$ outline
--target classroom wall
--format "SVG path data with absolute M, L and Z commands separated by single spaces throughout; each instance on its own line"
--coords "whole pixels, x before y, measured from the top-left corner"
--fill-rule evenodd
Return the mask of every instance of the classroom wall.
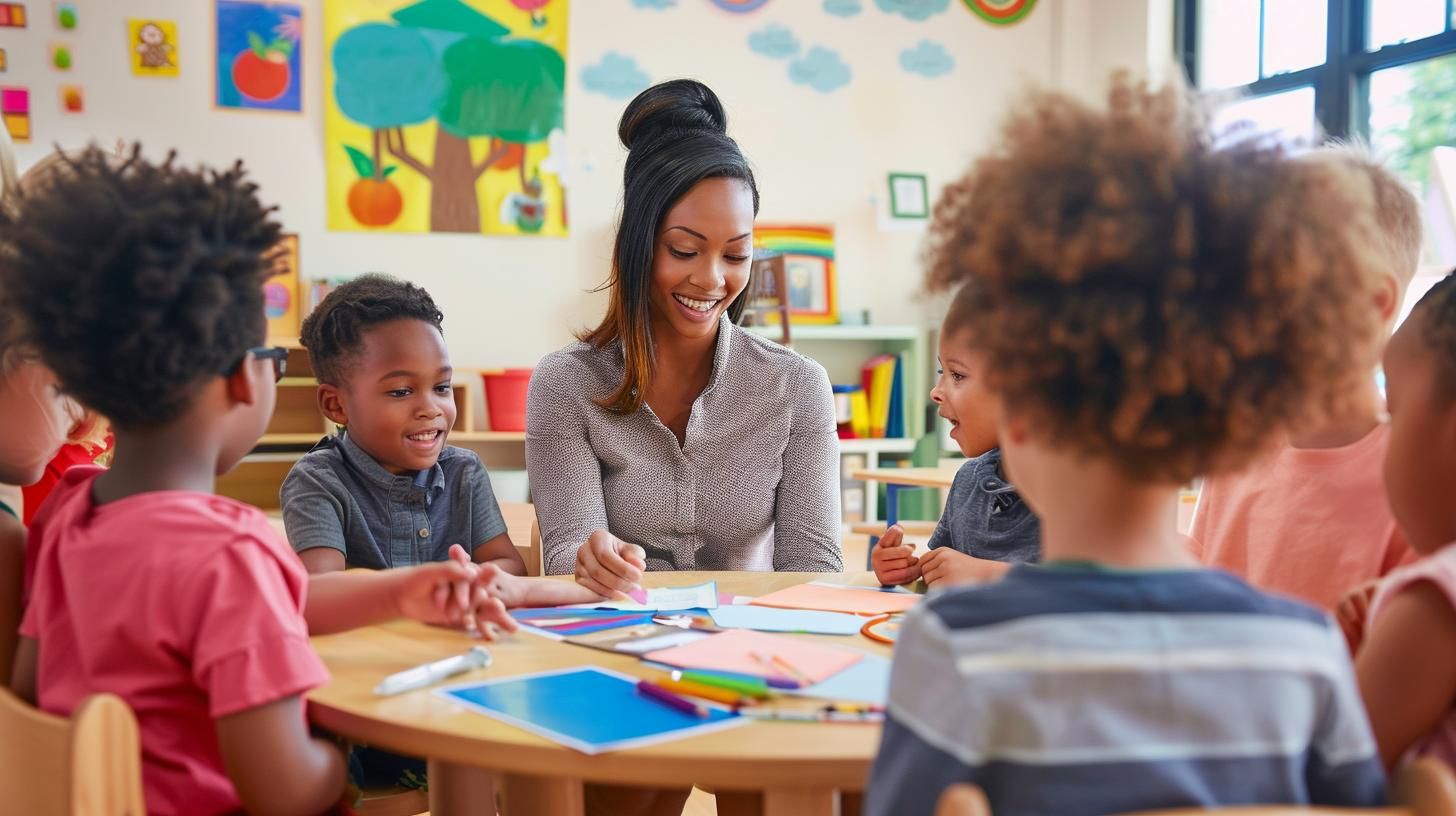
M 81 27 L 71 34 L 55 28 L 49 0 L 30 0 L 30 28 L 0 31 L 10 66 L 0 82 L 31 87 L 35 141 L 19 148 L 23 168 L 57 143 L 70 148 L 88 141 L 140 140 L 154 157 L 175 146 L 184 160 L 221 164 L 243 157 L 289 230 L 299 232 L 304 278 L 382 271 L 415 281 L 430 289 L 446 312 L 446 335 L 458 367 L 529 365 L 601 315 L 605 295 L 590 292 L 607 274 L 624 156 L 614 132 L 625 101 L 585 92 L 581 72 L 611 50 L 632 56 L 653 81 L 688 75 L 709 83 L 728 105 L 730 130 L 758 169 L 764 221 L 828 222 L 836 225 L 842 311 L 869 310 L 873 322 L 931 324 L 939 315 L 916 293 L 923 233 L 882 228 L 886 174 L 895 170 L 928 174 L 933 193 L 984 148 L 1005 108 L 1031 82 L 1095 96 L 1108 72 L 1119 64 L 1146 71 L 1152 53 L 1172 38 L 1161 26 L 1173 0 L 1043 0 L 1023 22 L 995 28 L 973 16 L 959 0 L 921 23 L 879 10 L 905 0 L 860 0 L 860 13 L 844 18 L 825 13 L 823 0 L 773 0 L 753 14 L 730 14 L 703 0 L 571 0 L 566 121 L 572 174 L 569 202 L 573 233 L 566 239 L 338 233 L 325 231 L 322 113 L 321 8 L 324 0 L 306 0 L 304 114 L 222 111 L 212 107 L 212 3 L 197 0 L 79 0 Z M 788 27 L 805 47 L 821 44 L 838 52 L 853 72 L 849 85 L 828 95 L 788 81 L 786 63 L 750 51 L 747 37 L 772 22 Z M 181 75 L 178 79 L 135 78 L 128 71 L 125 17 L 175 18 L 179 27 Z M 900 69 L 897 55 L 924 38 L 944 45 L 957 63 L 949 74 L 932 79 Z M 77 66 L 63 74 L 48 67 L 48 47 L 59 40 L 73 44 Z M 86 112 L 62 114 L 58 86 L 73 83 L 85 87 Z

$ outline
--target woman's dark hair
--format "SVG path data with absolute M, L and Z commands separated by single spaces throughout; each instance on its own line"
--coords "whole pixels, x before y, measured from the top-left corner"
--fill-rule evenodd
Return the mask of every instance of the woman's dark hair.
M 627 107 L 619 123 L 619 138 L 629 152 L 625 167 L 622 212 L 615 241 L 612 272 L 606 286 L 611 294 L 608 312 L 596 329 L 580 334 L 580 339 L 598 349 L 620 340 L 624 358 L 624 378 L 615 392 L 597 402 L 614 413 L 627 414 L 640 410 L 653 369 L 649 305 L 652 265 L 659 226 L 669 210 L 699 182 L 716 177 L 742 180 L 752 192 L 755 216 L 760 202 L 753 172 L 736 143 L 727 136 L 727 117 L 718 98 L 708 86 L 694 80 L 680 79 L 661 83 L 640 93 Z M 741 294 L 729 308 L 730 319 L 737 322 L 745 301 Z

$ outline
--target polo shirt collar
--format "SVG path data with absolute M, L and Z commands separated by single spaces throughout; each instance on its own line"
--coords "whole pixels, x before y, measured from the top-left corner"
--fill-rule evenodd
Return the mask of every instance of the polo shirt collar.
M 339 446 L 346 461 L 357 471 L 362 474 L 371 482 L 383 489 L 406 488 L 415 487 L 426 491 L 427 496 L 445 490 L 443 467 L 437 461 L 429 470 L 395 475 L 384 468 L 373 457 L 353 442 L 352 437 L 346 432 L 341 432 Z

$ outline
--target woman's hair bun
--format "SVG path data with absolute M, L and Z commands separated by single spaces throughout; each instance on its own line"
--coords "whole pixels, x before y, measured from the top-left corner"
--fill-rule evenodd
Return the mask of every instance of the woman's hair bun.
M 715 93 L 703 83 L 689 79 L 677 79 L 661 83 L 644 90 L 629 103 L 620 120 L 618 132 L 622 144 L 630 150 L 636 146 L 646 144 L 665 134 L 710 131 L 724 136 L 727 132 L 727 117 L 720 101 Z

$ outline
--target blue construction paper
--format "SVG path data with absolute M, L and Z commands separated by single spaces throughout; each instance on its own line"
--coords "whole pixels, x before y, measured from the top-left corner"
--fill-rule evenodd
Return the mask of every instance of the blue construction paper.
M 887 703 L 889 686 L 891 660 L 882 656 L 866 654 L 863 659 L 819 683 L 799 689 L 777 690 L 787 694 L 839 701 L 883 705 Z
M 730 711 L 709 706 L 707 719 L 682 712 L 636 693 L 636 678 L 595 667 L 580 667 L 442 688 L 435 692 L 484 714 L 587 754 L 639 747 L 688 737 L 742 724 L 747 720 Z
M 867 619 L 860 616 L 833 612 L 750 606 L 722 606 L 710 612 L 715 624 L 722 628 L 741 628 L 769 632 L 786 632 L 837 635 L 857 635 Z

